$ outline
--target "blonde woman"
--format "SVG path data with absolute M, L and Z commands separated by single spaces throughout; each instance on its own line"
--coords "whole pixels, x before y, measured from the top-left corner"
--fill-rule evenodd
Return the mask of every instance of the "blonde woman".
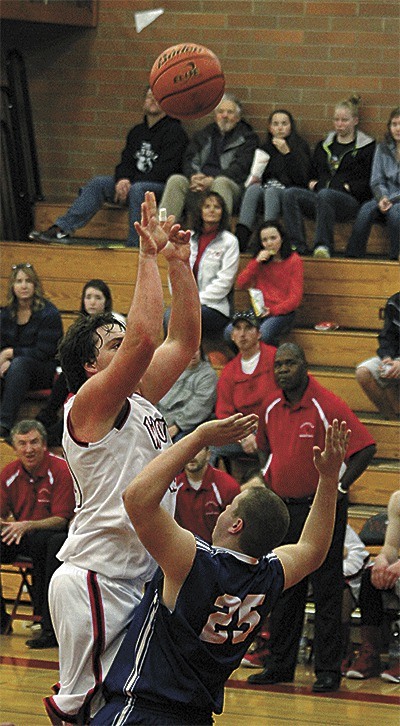
M 283 200 L 283 211 L 285 226 L 292 245 L 300 254 L 307 254 L 307 248 L 302 214 L 316 219 L 316 226 L 313 256 L 323 258 L 331 257 L 334 245 L 334 226 L 336 222 L 348 221 L 355 218 L 361 204 L 372 197 L 369 184 L 375 145 L 374 139 L 358 129 L 360 97 L 352 96 L 337 104 L 334 109 L 333 121 L 334 129 L 328 133 L 327 137 L 318 143 L 313 153 L 311 177 L 307 189 L 293 187 L 284 191 Z

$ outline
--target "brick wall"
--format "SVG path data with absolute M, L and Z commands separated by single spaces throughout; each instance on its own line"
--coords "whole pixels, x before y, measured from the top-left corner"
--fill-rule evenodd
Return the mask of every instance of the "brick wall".
M 28 74 L 43 188 L 47 199 L 72 199 L 82 182 L 97 173 L 111 173 L 118 159 L 127 130 L 140 119 L 143 89 L 154 58 L 168 46 L 184 41 L 203 43 L 219 55 L 225 72 L 227 89 L 236 93 L 243 101 L 246 116 L 264 139 L 266 117 L 273 107 L 287 107 L 297 119 L 300 132 L 313 144 L 330 129 L 333 105 L 355 91 L 362 95 L 361 127 L 375 137 L 382 138 L 389 113 L 399 102 L 399 0 L 355 0 L 326 2 L 320 0 L 166 0 L 99 0 L 99 23 L 94 29 L 3 20 L 1 29 L 3 54 L 8 48 L 18 48 L 24 56 Z M 165 13 L 139 34 L 135 31 L 134 12 L 164 6 Z M 204 125 L 208 118 L 187 124 L 189 134 Z

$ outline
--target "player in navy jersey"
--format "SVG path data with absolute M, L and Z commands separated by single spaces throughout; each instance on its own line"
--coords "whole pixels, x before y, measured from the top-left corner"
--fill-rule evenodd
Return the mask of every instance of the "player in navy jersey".
M 222 713 L 224 683 L 234 669 L 238 667 L 245 652 L 282 591 L 292 586 L 322 563 L 330 546 L 335 516 L 338 473 L 346 452 L 350 433 L 344 422 L 327 427 L 324 451 L 314 446 L 314 461 L 319 474 L 319 486 L 298 544 L 279 546 L 287 530 L 289 519 L 286 507 L 279 497 L 263 486 L 252 487 L 242 491 L 218 518 L 211 546 L 179 526 L 160 504 L 171 480 L 200 449 L 211 444 L 221 445 L 238 440 L 255 431 L 257 418 L 254 414 L 244 417 L 239 413 L 227 419 L 207 422 L 155 458 L 129 485 L 124 496 L 125 507 L 140 539 L 160 566 L 153 578 L 138 608 L 104 683 L 105 706 L 96 714 L 91 724 L 98 726 L 130 724 L 188 725 L 213 723 L 212 713 Z

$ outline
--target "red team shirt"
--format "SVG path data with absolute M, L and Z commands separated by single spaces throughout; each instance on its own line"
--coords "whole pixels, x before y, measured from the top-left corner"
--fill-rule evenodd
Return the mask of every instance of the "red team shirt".
M 241 490 L 237 481 L 227 473 L 208 465 L 200 487 L 197 491 L 190 486 L 185 472 L 181 473 L 176 479 L 178 489 L 177 496 L 175 517 L 178 524 L 211 543 L 211 535 L 219 515 Z
M 46 451 L 41 464 L 34 477 L 25 470 L 20 460 L 12 461 L 2 469 L 0 476 L 0 490 L 1 496 L 0 517 L 7 518 L 11 513 L 17 521 L 34 521 L 56 516 L 70 520 L 74 514 L 75 501 L 72 478 L 65 460 Z
M 267 485 L 275 492 L 282 497 L 300 498 L 315 494 L 318 482 L 318 473 L 313 463 L 313 446 L 318 445 L 323 451 L 324 447 L 326 427 L 336 418 L 340 421 L 345 420 L 352 433 L 347 454 L 347 459 L 360 450 L 375 443 L 367 429 L 343 400 L 319 384 L 310 374 L 309 383 L 301 401 L 292 408 L 287 402 L 282 391 L 277 395 L 269 397 L 265 409 L 265 415 L 261 418 L 257 435 L 257 443 L 259 448 L 264 451 L 268 449 L 268 441 L 271 453 L 264 470 L 264 477 Z

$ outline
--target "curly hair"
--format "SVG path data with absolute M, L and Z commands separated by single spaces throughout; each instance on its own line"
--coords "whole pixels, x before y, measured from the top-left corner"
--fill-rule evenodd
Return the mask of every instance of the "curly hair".
M 110 312 L 90 316 L 80 316 L 70 327 L 60 342 L 58 349 L 58 358 L 63 371 L 66 377 L 68 386 L 71 392 L 76 393 L 85 382 L 87 378 L 84 366 L 87 363 L 94 363 L 97 357 L 101 338 L 97 331 L 98 327 L 103 327 L 108 331 L 116 325 L 123 329 L 124 327 L 122 323 L 114 318 Z
M 45 302 L 42 285 L 41 281 L 36 271 L 31 263 L 19 263 L 12 266 L 12 268 L 8 283 L 7 296 L 7 305 L 10 309 L 12 318 L 16 319 L 18 308 L 18 300 L 14 291 L 14 286 L 17 276 L 20 271 L 23 271 L 34 286 L 34 294 L 31 308 L 33 312 L 43 309 L 45 305 Z

